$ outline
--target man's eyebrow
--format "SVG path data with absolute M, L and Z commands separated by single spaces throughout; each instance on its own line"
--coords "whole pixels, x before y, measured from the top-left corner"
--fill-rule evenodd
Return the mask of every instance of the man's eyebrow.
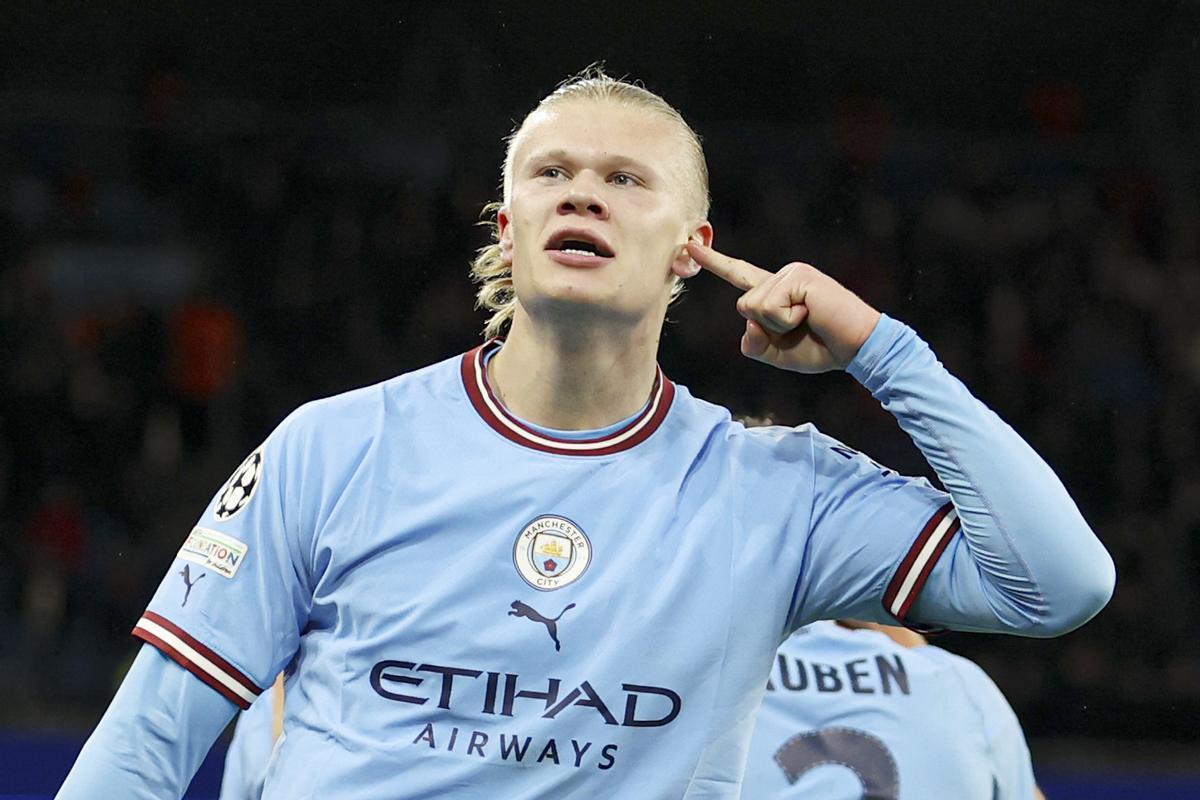
M 628 168 L 637 173 L 650 177 L 655 177 L 660 173 L 648 164 L 630 156 L 616 153 L 605 153 L 601 158 L 602 163 L 608 168 Z M 551 161 L 569 163 L 574 163 L 580 159 L 579 154 L 574 154 L 562 148 L 553 148 L 553 149 L 531 153 L 526 160 L 526 165 Z

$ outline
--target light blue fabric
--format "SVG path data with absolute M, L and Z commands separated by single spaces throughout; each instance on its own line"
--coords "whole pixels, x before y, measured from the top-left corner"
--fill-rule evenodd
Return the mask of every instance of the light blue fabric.
M 260 800 L 263 790 L 271 755 L 274 748 L 274 707 L 273 690 L 267 690 L 248 709 L 240 714 L 236 724 L 233 737 L 227 750 L 222 778 L 219 800 Z
M 1028 748 L 1015 714 L 995 684 L 973 663 L 932 645 L 906 649 L 879 631 L 847 630 L 831 622 L 819 622 L 798 631 L 779 648 L 752 740 L 742 796 L 748 800 L 784 800 L 788 798 L 820 798 L 824 800 L 859 800 L 866 795 L 881 800 L 926 800 L 933 797 L 960 800 L 1030 800 L 1034 795 L 1034 778 Z
M 969 631 L 1006 631 L 1034 637 L 1056 636 L 1073 630 L 1095 615 L 1110 600 L 1115 584 L 1115 566 L 1054 472 L 1015 431 L 950 375 L 911 328 L 885 316 L 847 371 L 866 386 L 911 437 L 950 494 L 962 525 L 962 535 L 955 537 L 920 594 L 910 618 L 925 624 Z M 859 613 L 836 615 L 863 618 Z M 876 614 L 868 618 L 888 622 Z
M 266 800 L 355 797 L 736 797 L 753 717 L 775 649 L 795 625 L 835 616 L 888 619 L 880 601 L 928 523 L 949 508 L 947 496 L 922 480 L 899 477 L 810 427 L 746 429 L 724 410 L 665 385 L 666 416 L 606 455 L 565 455 L 540 449 L 489 417 L 460 357 L 379 384 L 306 405 L 291 415 L 212 503 L 151 602 L 139 631 L 211 658 L 177 661 L 244 706 L 292 661 L 285 726 L 264 790 Z M 1033 452 L 942 369 L 916 334 L 886 317 L 851 367 L 912 434 L 964 508 L 965 535 L 954 535 L 908 618 L 918 622 L 1041 635 L 1070 629 L 1097 611 L 1112 588 L 1112 564 L 1055 478 Z M 616 442 L 634 430 L 584 435 Z
M 56 797 L 60 800 L 86 800 L 117 797 L 132 800 L 158 800 L 181 796 L 212 745 L 237 710 L 234 705 L 170 661 L 154 647 L 143 644 L 108 709 L 83 748 L 73 768 Z

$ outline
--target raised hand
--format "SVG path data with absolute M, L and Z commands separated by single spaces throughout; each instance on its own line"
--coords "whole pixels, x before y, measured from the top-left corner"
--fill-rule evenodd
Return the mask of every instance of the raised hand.
M 805 373 L 814 373 L 847 368 L 880 319 L 880 313 L 833 279 L 808 264 L 793 261 L 774 273 L 690 241 L 686 251 L 703 268 L 746 292 L 737 301 L 737 310 L 746 320 L 746 329 L 741 341 L 741 352 L 748 357 L 782 369 Z

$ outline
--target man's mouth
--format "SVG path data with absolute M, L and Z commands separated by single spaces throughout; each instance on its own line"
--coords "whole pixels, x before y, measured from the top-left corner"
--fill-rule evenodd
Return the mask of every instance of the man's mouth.
M 546 250 L 570 256 L 577 256 L 607 259 L 614 257 L 614 251 L 600 235 L 583 229 L 570 229 L 561 231 L 551 237 L 546 246 Z
M 595 255 L 605 257 L 611 257 L 610 253 L 600 251 L 598 247 L 590 243 L 578 240 L 566 240 L 556 249 L 560 252 L 588 255 Z

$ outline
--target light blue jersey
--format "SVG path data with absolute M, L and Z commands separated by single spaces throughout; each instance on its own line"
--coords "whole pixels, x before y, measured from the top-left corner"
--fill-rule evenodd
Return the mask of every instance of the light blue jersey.
M 925 482 L 885 474 L 811 428 L 749 430 L 660 376 L 651 404 L 623 429 L 598 439 L 565 441 L 532 431 L 504 414 L 485 384 L 481 350 L 391 381 L 307 406 L 294 415 L 240 468 L 200 521 L 135 631 L 239 705 L 248 706 L 294 656 L 298 661 L 287 704 L 286 736 L 263 797 L 434 796 L 469 787 L 493 797 L 537 796 L 577 789 L 609 796 L 672 797 L 733 791 L 766 668 L 784 630 L 857 600 L 873 604 L 915 537 L 949 500 Z M 827 505 L 814 511 L 810 487 L 823 484 Z M 829 553 L 804 571 L 803 558 L 811 548 Z M 868 535 L 884 518 L 897 535 Z M 838 488 L 852 482 L 860 489 L 852 501 Z M 819 584 L 819 599 L 799 603 Z
M 285 665 L 290 671 L 283 740 L 273 758 L 263 798 L 603 797 L 736 798 L 756 710 L 779 642 L 798 625 L 838 616 L 1051 635 L 1081 624 L 1104 604 L 1112 588 L 1111 562 L 1048 467 L 1009 429 L 950 376 L 912 330 L 885 316 L 850 368 L 912 436 L 955 497 L 890 471 L 810 427 L 748 429 L 660 373 L 644 410 L 610 429 L 571 436 L 530 426 L 508 413 L 487 384 L 485 362 L 497 343 L 380 384 L 306 405 L 286 419 L 219 492 L 194 528 L 134 632 L 235 705 L 246 709 Z M 117 706 L 144 693 L 121 691 L 67 782 L 75 786 L 125 773 L 104 760 L 111 739 L 131 739 L 146 725 L 147 710 Z M 181 774 L 196 758 L 186 717 L 180 713 L 178 755 L 161 759 Z M 165 660 L 140 659 L 136 680 L 148 680 Z M 220 720 L 215 712 L 193 699 L 207 731 Z M 159 787 L 181 780 L 162 769 Z
M 1029 754 L 1017 717 L 995 684 L 974 663 L 934 646 L 906 648 L 879 631 L 849 630 L 831 622 L 820 622 L 797 631 L 778 651 L 753 737 L 743 790 L 746 800 L 797 798 L 832 800 L 925 800 L 933 797 L 960 800 L 1027 800 L 1034 797 L 1034 780 Z
M 245 711 L 240 714 L 225 759 L 219 800 L 260 800 L 270 759 L 274 746 L 274 692 L 269 688 Z

